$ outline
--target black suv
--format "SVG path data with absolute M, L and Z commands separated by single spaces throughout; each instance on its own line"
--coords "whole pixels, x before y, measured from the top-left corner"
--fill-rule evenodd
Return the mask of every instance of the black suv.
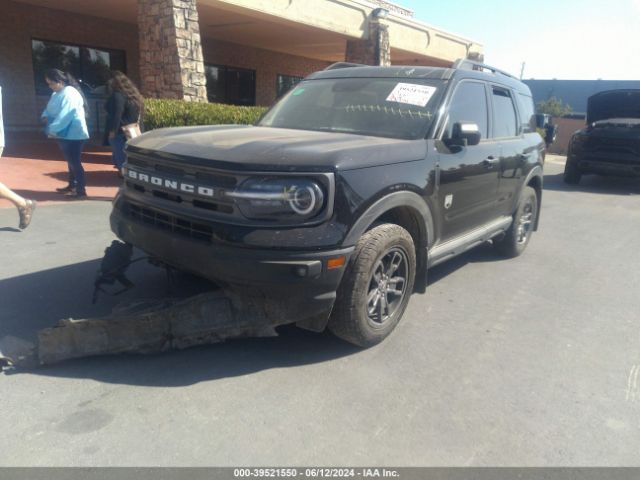
M 583 174 L 592 174 L 627 176 L 640 176 L 640 90 L 636 89 L 603 91 L 588 98 L 586 127 L 574 133 L 570 141 L 564 175 L 564 181 L 569 184 L 578 184 Z
M 398 323 L 414 290 L 425 291 L 427 269 L 490 239 L 506 256 L 517 256 L 524 250 L 538 224 L 543 178 L 544 143 L 536 131 L 533 103 L 529 88 L 512 76 L 482 64 L 460 60 L 451 68 L 358 66 L 340 63 L 308 76 L 279 101 L 253 126 L 210 126 L 158 129 L 129 142 L 124 184 L 114 202 L 111 225 L 116 235 L 169 265 L 209 278 L 230 290 L 261 299 L 274 325 L 295 322 L 304 328 L 319 331 L 328 326 L 338 336 L 360 346 L 374 345 L 386 337 Z

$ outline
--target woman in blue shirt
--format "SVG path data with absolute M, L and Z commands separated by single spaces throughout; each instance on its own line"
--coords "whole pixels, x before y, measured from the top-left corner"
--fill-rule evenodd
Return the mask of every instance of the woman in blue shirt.
M 84 170 L 81 163 L 81 156 L 83 145 L 89 137 L 85 115 L 85 106 L 86 102 L 76 81 L 69 75 L 57 69 L 50 69 L 45 74 L 45 80 L 53 93 L 42 115 L 42 119 L 46 124 L 46 132 L 49 137 L 56 139 L 68 164 L 69 172 L 69 184 L 65 187 L 56 190 L 61 193 L 76 199 L 86 197 L 85 180 Z

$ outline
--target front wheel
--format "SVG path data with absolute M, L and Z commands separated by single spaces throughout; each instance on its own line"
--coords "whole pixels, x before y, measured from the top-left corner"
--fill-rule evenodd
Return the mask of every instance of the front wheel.
M 575 162 L 568 157 L 566 162 L 564 171 L 563 175 L 563 179 L 566 184 L 576 185 L 580 182 L 582 174 Z
M 528 186 L 523 189 L 518 206 L 514 214 L 512 223 L 503 238 L 499 240 L 494 239 L 494 244 L 500 253 L 505 256 L 511 258 L 516 257 L 523 253 L 530 240 L 537 219 L 538 209 L 538 201 L 537 194 L 534 188 Z
M 371 229 L 362 236 L 357 245 L 347 271 L 338 290 L 336 302 L 329 323 L 329 329 L 337 336 L 349 342 L 362 347 L 373 346 L 386 338 L 398 323 L 404 312 L 413 289 L 416 267 L 415 247 L 411 235 L 403 228 L 394 224 L 384 224 Z

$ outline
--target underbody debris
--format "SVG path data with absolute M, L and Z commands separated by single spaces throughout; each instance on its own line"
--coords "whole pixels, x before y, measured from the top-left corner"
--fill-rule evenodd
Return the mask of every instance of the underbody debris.
M 221 342 L 228 338 L 276 336 L 275 326 L 287 320 L 268 318 L 260 300 L 245 296 L 241 298 L 230 292 L 212 291 L 182 300 L 167 300 L 141 301 L 118 308 L 110 315 L 105 317 L 84 319 L 63 319 L 55 326 L 38 332 L 36 345 L 11 337 L 5 337 L 0 342 L 0 368 L 14 366 L 27 368 L 60 362 L 68 359 L 91 356 L 127 353 L 137 353 L 146 354 Z

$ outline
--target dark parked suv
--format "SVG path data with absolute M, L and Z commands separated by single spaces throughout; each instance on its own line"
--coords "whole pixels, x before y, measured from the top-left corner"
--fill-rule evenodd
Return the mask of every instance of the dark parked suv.
M 570 141 L 564 175 L 565 182 L 569 184 L 578 184 L 583 174 L 594 174 L 624 176 L 640 176 L 640 89 L 603 91 L 588 98 L 586 127 L 574 133 Z
M 110 223 L 116 235 L 169 265 L 204 276 L 232 290 L 261 300 L 273 324 L 294 323 L 317 332 L 328 326 L 337 336 L 364 347 L 384 340 L 400 320 L 412 292 L 425 290 L 427 269 L 490 239 L 502 254 L 512 257 L 522 253 L 538 223 L 543 177 L 544 142 L 536 132 L 532 98 L 528 87 L 513 77 L 494 68 L 464 60 L 449 68 L 415 67 L 377 67 L 338 63 L 303 80 L 275 105 L 253 126 L 209 126 L 161 129 L 150 132 L 129 142 L 125 182 L 115 201 Z

